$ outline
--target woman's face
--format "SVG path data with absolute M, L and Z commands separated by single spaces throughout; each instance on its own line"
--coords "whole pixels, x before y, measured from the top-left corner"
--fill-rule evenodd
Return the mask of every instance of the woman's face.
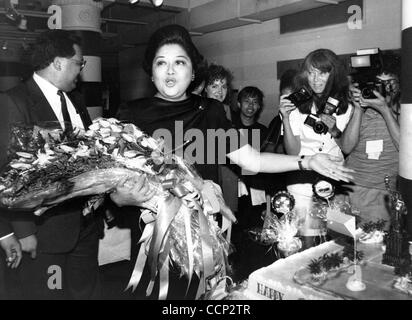
M 218 79 L 213 82 L 214 83 L 207 85 L 205 91 L 206 93 L 208 98 L 212 98 L 222 102 L 225 100 L 228 90 L 227 80 L 225 79 Z
M 193 74 L 193 69 L 191 61 L 185 50 L 179 44 L 166 44 L 159 48 L 153 61 L 152 68 L 152 79 L 158 91 L 155 96 L 170 101 L 180 101 L 186 99 L 187 97 L 186 91 L 192 80 Z
M 318 94 L 322 94 L 324 91 L 329 78 L 330 74 L 329 72 L 323 72 L 316 68 L 312 67 L 311 67 L 309 71 L 306 72 L 309 86 L 310 86 L 314 93 Z

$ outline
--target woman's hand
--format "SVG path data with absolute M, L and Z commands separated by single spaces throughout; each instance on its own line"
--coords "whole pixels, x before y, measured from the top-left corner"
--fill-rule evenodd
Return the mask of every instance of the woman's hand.
M 286 98 L 287 96 L 288 95 L 284 95 L 280 97 L 280 102 L 279 111 L 281 114 L 283 119 L 288 118 L 290 114 L 296 107 L 290 100 Z
M 155 193 L 155 189 L 150 189 L 150 186 L 145 175 L 141 175 L 139 176 L 127 177 L 118 183 L 116 189 L 110 194 L 111 200 L 121 207 L 124 206 L 137 206 L 144 207 L 144 202 L 148 201 L 153 197 Z
M 308 158 L 307 166 L 306 167 L 317 172 L 322 175 L 338 181 L 343 180 L 341 181 L 349 182 L 353 180 L 353 176 L 349 173 L 354 172 L 354 170 L 343 167 L 343 159 L 338 157 L 332 156 L 328 154 L 323 154 L 319 153 L 309 157 L 307 155 L 304 159 Z
M 340 136 L 341 135 L 341 131 L 337 128 L 336 123 L 336 118 L 333 116 L 332 115 L 320 114 L 319 116 L 321 120 L 328 128 L 328 133 L 329 131 L 331 135 L 336 138 Z

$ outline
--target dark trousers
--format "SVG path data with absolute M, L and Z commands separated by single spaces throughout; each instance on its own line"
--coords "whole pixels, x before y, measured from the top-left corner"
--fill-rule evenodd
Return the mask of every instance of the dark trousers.
M 7 290 L 8 298 L 17 299 L 44 300 L 75 299 L 81 300 L 88 299 L 99 299 L 100 286 L 98 264 L 98 245 L 99 241 L 97 225 L 93 222 L 82 227 L 77 244 L 72 251 L 67 253 L 53 254 L 42 252 L 40 247 L 38 250 L 36 259 L 32 259 L 28 254 L 24 254 L 21 264 L 18 269 L 12 270 L 7 270 Z
M 7 298 L 6 293 L 5 280 L 6 280 L 5 276 L 6 266 L 6 261 L 5 263 L 6 256 L 3 250 L 1 248 L 0 250 L 0 300 L 3 300 Z

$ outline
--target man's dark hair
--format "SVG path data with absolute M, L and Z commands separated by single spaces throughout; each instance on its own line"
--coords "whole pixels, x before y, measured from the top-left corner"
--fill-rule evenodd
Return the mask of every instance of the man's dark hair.
M 189 57 L 191 61 L 194 72 L 196 77 L 198 69 L 202 64 L 204 60 L 203 56 L 199 52 L 193 43 L 189 33 L 183 26 L 179 25 L 166 25 L 156 30 L 152 35 L 149 40 L 145 53 L 143 64 L 143 68 L 146 73 L 150 76 L 152 75 L 152 64 L 154 59 L 157 52 L 163 45 L 172 44 L 176 44 L 181 46 L 185 50 Z
M 72 32 L 58 29 L 46 31 L 39 36 L 36 41 L 32 47 L 31 56 L 31 63 L 34 71 L 42 70 L 51 64 L 56 57 L 63 57 L 68 58 L 73 57 L 76 53 L 73 46 L 75 45 L 81 46 L 81 39 Z
M 287 69 L 282 75 L 280 79 L 279 89 L 279 93 L 281 93 L 286 89 L 295 90 L 295 79 L 298 74 L 298 70 L 292 69 Z
M 248 87 L 244 87 L 238 94 L 237 98 L 239 103 L 241 103 L 242 100 L 250 97 L 251 98 L 257 98 L 260 108 L 264 107 L 263 106 L 263 99 L 264 95 L 262 91 L 256 87 L 250 86 L 246 86 Z

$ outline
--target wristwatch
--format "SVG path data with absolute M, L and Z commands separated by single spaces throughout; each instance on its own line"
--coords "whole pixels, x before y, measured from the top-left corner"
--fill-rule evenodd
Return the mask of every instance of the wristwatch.
M 303 154 L 298 161 L 298 165 L 300 170 L 302 171 L 306 170 L 303 165 L 303 161 L 305 157 Z

